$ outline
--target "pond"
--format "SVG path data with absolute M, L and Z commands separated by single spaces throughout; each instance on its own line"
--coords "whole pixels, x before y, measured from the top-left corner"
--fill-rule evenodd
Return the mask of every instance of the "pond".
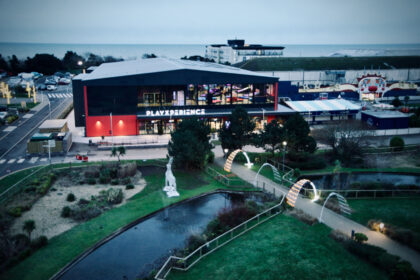
M 397 187 L 400 185 L 409 185 L 416 186 L 420 187 L 420 175 L 409 174 L 403 173 L 382 173 L 378 172 L 360 173 L 354 172 L 356 173 L 344 173 L 323 175 L 303 176 L 301 178 L 306 178 L 310 180 L 315 184 L 317 188 L 322 189 L 348 189 L 351 184 L 356 182 L 365 183 L 370 183 L 374 182 L 377 183 L 392 184 Z
M 221 192 L 199 197 L 162 210 L 135 225 L 101 246 L 69 268 L 60 279 L 88 279 L 92 280 L 121 279 L 135 279 L 139 276 L 145 277 L 154 269 L 158 269 L 175 248 L 183 248 L 188 237 L 193 233 L 201 233 L 209 222 L 214 218 L 221 209 L 243 202 L 246 196 L 242 194 L 234 194 Z

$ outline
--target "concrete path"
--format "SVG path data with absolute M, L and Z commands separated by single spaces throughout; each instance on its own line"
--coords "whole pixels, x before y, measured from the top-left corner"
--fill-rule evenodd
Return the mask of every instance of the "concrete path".
M 324 224 L 333 229 L 338 230 L 350 236 L 352 230 L 368 235 L 368 243 L 382 248 L 391 254 L 398 256 L 402 259 L 410 262 L 415 270 L 420 274 L 420 254 L 406 246 L 392 240 L 383 234 L 371 230 L 364 226 L 334 212 L 327 209 L 324 209 L 322 220 Z M 301 210 L 307 214 L 315 218 L 319 218 L 322 206 L 307 199 L 299 196 L 294 207 Z M 289 189 L 282 185 L 276 183 L 262 176 L 258 176 L 259 186 L 265 185 L 265 188 L 270 192 L 274 192 L 277 196 L 284 192 L 286 195 Z M 244 180 L 252 184 L 257 173 L 244 166 L 234 163 L 232 166 L 232 172 Z M 225 164 L 225 159 L 221 157 L 215 157 L 215 163 L 221 166 Z

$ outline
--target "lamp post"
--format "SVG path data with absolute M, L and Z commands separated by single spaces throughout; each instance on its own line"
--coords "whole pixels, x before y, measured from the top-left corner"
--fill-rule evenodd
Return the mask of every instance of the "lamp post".
M 49 119 L 51 119 L 51 107 L 50 100 L 48 99 L 49 113 Z
M 282 142 L 283 150 L 283 158 L 282 171 L 284 174 L 284 168 L 285 154 L 286 152 L 287 142 L 285 141 Z
M 114 143 L 113 132 L 113 128 L 112 123 L 113 125 L 112 118 L 112 111 L 110 114 L 110 119 L 111 131 L 112 143 L 112 147 L 114 147 Z
M 78 66 L 80 66 L 82 69 L 82 73 L 85 74 L 85 70 L 86 69 L 82 68 L 83 62 L 84 61 L 80 60 L 77 62 Z

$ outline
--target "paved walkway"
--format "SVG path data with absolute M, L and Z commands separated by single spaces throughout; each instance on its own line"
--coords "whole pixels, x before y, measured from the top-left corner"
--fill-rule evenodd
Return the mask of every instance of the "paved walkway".
M 338 230 L 350 236 L 352 230 L 368 235 L 368 243 L 382 248 L 391 254 L 399 256 L 402 259 L 409 261 L 417 272 L 420 273 L 420 254 L 406 246 L 392 240 L 383 234 L 371 230 L 364 226 L 334 212 L 324 208 L 324 211 L 322 219 L 324 224 L 333 229 Z M 307 214 L 315 218 L 319 217 L 322 207 L 322 206 L 302 197 L 299 197 L 296 202 L 295 207 L 301 210 Z M 244 166 L 234 163 L 232 166 L 232 172 L 244 180 L 250 183 L 253 183 L 257 173 Z M 265 187 L 267 191 L 272 192 L 275 190 L 275 194 L 286 193 L 287 195 L 288 189 L 284 186 L 276 183 L 262 176 L 258 177 L 259 184 L 265 183 Z M 222 167 L 225 162 L 225 158 L 217 157 L 214 162 Z

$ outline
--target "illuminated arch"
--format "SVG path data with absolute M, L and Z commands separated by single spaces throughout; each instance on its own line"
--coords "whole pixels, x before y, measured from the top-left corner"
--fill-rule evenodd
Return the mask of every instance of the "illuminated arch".
M 330 197 L 335 196 L 337 197 L 340 209 L 342 213 L 349 215 L 351 215 L 351 210 L 348 204 L 346 199 L 341 195 L 337 193 L 333 192 L 329 194 L 325 201 L 321 210 L 321 212 L 319 218 L 318 217 L 319 222 L 322 222 L 322 217 L 325 206 Z
M 259 169 L 255 177 L 254 182 L 254 186 L 258 185 L 257 184 L 257 180 L 261 170 L 266 166 L 270 166 L 272 170 L 274 175 L 274 179 L 280 182 L 282 182 L 282 180 L 278 170 L 274 166 L 269 163 L 264 163 Z
M 319 196 L 315 186 L 311 181 L 306 179 L 303 179 L 293 184 L 289 191 L 287 195 L 287 202 L 290 206 L 295 207 L 295 203 L 299 194 L 300 191 L 303 186 L 308 183 L 312 186 L 314 193 L 314 197 L 312 200 L 313 203 L 319 199 Z
M 248 156 L 245 152 L 240 149 L 236 149 L 238 150 L 233 151 L 229 156 L 226 161 L 225 165 L 224 166 L 224 170 L 227 172 L 231 172 L 231 167 L 234 159 L 239 152 L 242 152 L 246 158 L 247 162 L 245 165 L 249 168 L 253 165 L 250 161 Z

